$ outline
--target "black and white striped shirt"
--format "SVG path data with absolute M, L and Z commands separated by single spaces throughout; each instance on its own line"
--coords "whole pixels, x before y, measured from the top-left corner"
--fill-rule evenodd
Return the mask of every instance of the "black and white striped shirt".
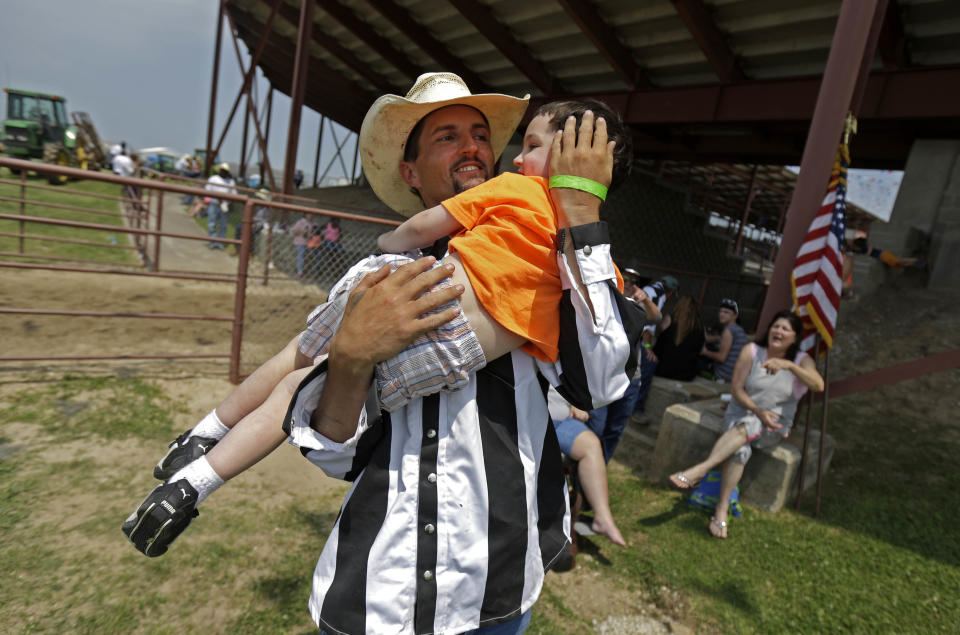
M 362 414 L 355 437 L 335 444 L 310 428 L 310 415 L 323 389 L 326 363 L 321 363 L 300 385 L 283 424 L 291 441 L 309 459 L 332 476 L 354 481 L 315 569 L 309 607 L 316 624 L 330 633 L 370 634 L 457 633 L 514 619 L 533 605 L 539 595 L 546 570 L 569 544 L 570 516 L 557 439 L 549 417 L 545 395 L 549 381 L 572 403 L 587 409 L 615 400 L 625 391 L 633 371 L 630 352 L 640 335 L 635 309 L 617 291 L 605 223 L 575 227 L 571 232 L 580 269 L 596 318 L 573 286 L 565 258 L 559 257 L 564 293 L 561 309 L 561 359 L 555 364 L 543 363 L 518 350 L 501 357 L 471 377 L 467 388 L 412 401 L 405 407 L 374 422 Z

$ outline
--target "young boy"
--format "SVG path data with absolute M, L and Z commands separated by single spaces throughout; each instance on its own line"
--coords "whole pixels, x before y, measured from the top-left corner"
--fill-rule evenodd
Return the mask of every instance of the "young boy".
M 606 163 L 611 172 L 608 183 L 628 173 L 632 154 L 627 133 L 617 115 L 598 102 L 559 102 L 542 107 L 528 126 L 521 153 L 513 160 L 523 175 L 506 174 L 470 189 L 436 207 L 419 213 L 377 241 L 383 251 L 410 251 L 451 233 L 450 258 L 461 265 L 455 271 L 465 273 L 461 313 L 452 321 L 421 338 L 398 356 L 376 366 L 377 393 L 385 410 L 394 411 L 413 398 L 463 386 L 470 372 L 520 345 L 536 358 L 550 362 L 557 359 L 558 315 L 561 288 L 556 259 L 557 218 L 550 201 L 548 182 L 550 148 L 556 135 L 570 116 L 580 121 L 588 110 L 597 115 L 597 142 L 609 137 Z M 247 428 L 229 456 L 204 456 L 227 432 L 214 410 L 193 429 L 176 440 L 153 474 L 179 486 L 185 482 L 196 491 L 198 503 L 229 478 L 245 470 L 280 444 Z M 402 256 L 390 255 L 370 258 L 354 266 L 332 290 L 328 302 L 313 311 L 299 345 L 300 353 L 313 358 L 324 354 L 340 322 L 350 291 L 367 273 L 381 269 L 385 263 L 395 268 L 411 260 Z M 171 540 L 160 540 L 162 550 L 150 551 L 156 536 L 144 522 L 150 495 L 124 524 L 123 531 L 146 555 L 161 555 Z M 267 401 L 261 406 L 275 411 L 275 417 L 259 417 L 263 425 L 277 426 L 288 404 Z M 607 185 L 566 179 L 561 186 L 605 193 Z M 192 519 L 186 516 L 175 530 L 178 534 Z M 178 451 L 190 445 L 190 453 Z

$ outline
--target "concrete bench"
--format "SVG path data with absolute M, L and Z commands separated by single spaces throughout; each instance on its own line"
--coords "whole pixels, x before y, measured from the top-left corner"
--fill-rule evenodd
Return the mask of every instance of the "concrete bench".
M 645 404 L 643 418 L 654 424 L 661 421 L 666 409 L 673 404 L 694 402 L 717 397 L 730 391 L 729 383 L 719 383 L 699 376 L 690 381 L 681 381 L 654 376 Z
M 720 433 L 724 412 L 722 399 L 717 398 L 697 402 L 673 405 L 667 408 L 660 426 L 649 476 L 656 482 L 668 485 L 670 475 L 705 459 Z M 789 438 L 771 449 L 754 451 L 740 483 L 740 497 L 742 501 L 762 510 L 776 511 L 795 498 L 804 433 L 803 427 L 795 425 Z M 819 445 L 819 430 L 811 429 L 804 480 L 804 490 L 815 485 Z M 836 445 L 835 441 L 828 433 L 825 439 L 823 472 L 825 476 Z

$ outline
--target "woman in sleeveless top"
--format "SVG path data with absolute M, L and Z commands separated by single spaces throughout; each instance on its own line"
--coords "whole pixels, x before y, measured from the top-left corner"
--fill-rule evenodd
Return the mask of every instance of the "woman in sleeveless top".
M 706 460 L 670 476 L 671 484 L 680 489 L 692 489 L 709 470 L 722 463 L 720 495 L 715 514 L 707 528 L 717 538 L 726 538 L 729 498 L 740 479 L 753 447 L 764 448 L 771 447 L 789 435 L 798 402 L 808 388 L 818 393 L 824 389 L 824 383 L 812 358 L 798 350 L 803 324 L 790 310 L 784 310 L 775 315 L 770 327 L 758 343 L 745 345 L 737 360 L 731 384 L 732 399 L 725 413 L 723 431 Z

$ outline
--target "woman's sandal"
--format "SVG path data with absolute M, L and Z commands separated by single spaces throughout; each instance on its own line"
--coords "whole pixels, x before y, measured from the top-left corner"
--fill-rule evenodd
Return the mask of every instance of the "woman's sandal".
M 685 490 L 694 489 L 699 483 L 699 481 L 695 482 L 690 481 L 683 472 L 677 472 L 669 477 L 670 482 L 676 489 Z
M 708 528 L 712 536 L 723 539 L 727 538 L 727 531 L 728 523 L 725 521 L 720 521 L 715 517 L 711 517 Z

